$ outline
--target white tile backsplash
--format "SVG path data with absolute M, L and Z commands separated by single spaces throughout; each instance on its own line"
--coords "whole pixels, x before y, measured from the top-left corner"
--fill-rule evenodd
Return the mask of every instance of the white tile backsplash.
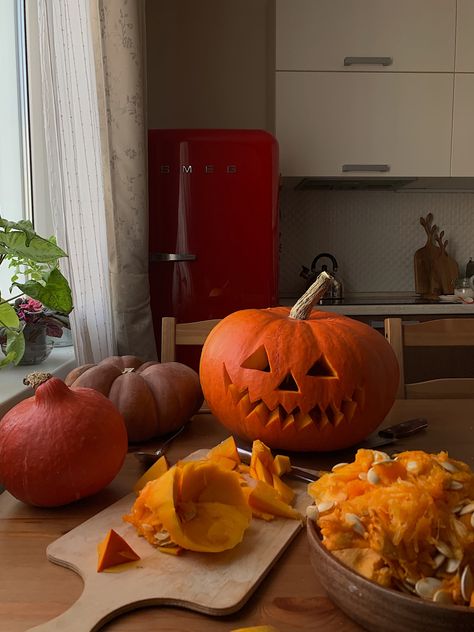
M 447 253 L 458 262 L 461 277 L 465 272 L 465 266 L 470 257 L 474 257 L 474 193 L 349 191 L 297 191 L 284 187 L 280 192 L 280 292 L 281 296 L 298 295 L 305 289 L 305 280 L 299 276 L 302 265 L 310 267 L 315 256 L 324 251 L 335 255 L 339 265 L 338 275 L 343 279 L 346 292 L 415 292 L 413 258 L 417 249 L 426 244 L 426 234 L 419 220 L 431 211 L 434 223 L 444 232 L 444 240 L 448 240 Z

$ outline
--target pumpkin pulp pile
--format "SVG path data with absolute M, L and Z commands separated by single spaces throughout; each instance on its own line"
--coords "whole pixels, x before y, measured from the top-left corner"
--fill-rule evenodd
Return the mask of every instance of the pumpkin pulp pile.
M 431 454 L 421 451 L 409 451 L 398 454 L 394 460 L 381 451 L 359 450 L 353 463 L 335 465 L 333 470 L 308 486 L 308 492 L 315 499 L 314 517 L 320 529 L 324 545 L 345 563 L 364 576 L 386 587 L 397 588 L 423 598 L 442 603 L 474 606 L 474 474 L 466 463 L 449 458 L 446 452 Z
M 129 513 L 123 517 L 125 521 L 134 525 L 138 533 L 164 553 L 180 554 L 183 549 L 202 552 L 219 552 L 233 548 L 242 540 L 253 516 L 269 520 L 277 516 L 295 519 L 303 519 L 301 515 L 290 506 L 294 493 L 279 477 L 291 464 L 283 457 L 273 457 L 269 449 L 260 442 L 255 442 L 250 466 L 242 465 L 233 437 L 229 438 L 208 452 L 207 458 L 196 460 L 182 460 L 168 470 L 164 456 L 153 468 L 158 477 L 147 481 L 147 472 L 136 485 L 139 494 Z

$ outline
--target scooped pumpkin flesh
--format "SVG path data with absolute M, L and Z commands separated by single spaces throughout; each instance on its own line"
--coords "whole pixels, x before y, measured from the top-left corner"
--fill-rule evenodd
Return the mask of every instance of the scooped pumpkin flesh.
M 451 604 L 465 605 L 474 602 L 474 474 L 467 464 L 449 457 L 446 452 L 431 454 L 421 451 L 409 451 L 398 454 L 394 460 L 377 451 L 359 450 L 353 463 L 340 465 L 308 486 L 308 493 L 315 499 L 317 523 L 321 530 L 324 545 L 356 570 L 370 579 L 386 586 L 408 590 L 425 598 L 425 582 L 428 578 Z
M 183 461 L 174 466 L 157 479 L 148 482 L 135 502 L 129 515 L 125 516 L 125 520 L 135 525 L 139 533 L 154 545 L 159 544 L 160 534 L 167 533 L 174 544 L 189 550 L 205 552 L 219 552 L 232 548 L 242 541 L 244 534 L 250 523 L 251 511 L 241 487 L 239 474 L 223 468 L 209 460 Z

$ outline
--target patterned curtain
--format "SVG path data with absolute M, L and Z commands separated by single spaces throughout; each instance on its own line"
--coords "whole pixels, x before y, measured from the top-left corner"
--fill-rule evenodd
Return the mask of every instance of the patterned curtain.
M 47 152 L 53 215 L 58 242 L 69 254 L 66 273 L 73 289 L 74 307 L 71 317 L 77 364 L 98 361 L 111 354 L 134 354 L 146 360 L 157 358 L 149 301 L 148 268 L 148 225 L 146 160 L 144 0 L 38 0 L 40 31 L 41 64 Z

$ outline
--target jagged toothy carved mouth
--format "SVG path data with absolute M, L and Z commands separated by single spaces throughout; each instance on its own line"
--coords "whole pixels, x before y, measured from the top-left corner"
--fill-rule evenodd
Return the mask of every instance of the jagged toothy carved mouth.
M 365 390 L 361 387 L 356 387 L 350 398 L 344 398 L 339 405 L 332 403 L 323 408 L 318 405 L 314 406 L 309 412 L 303 414 L 298 406 L 287 412 L 281 404 L 275 409 L 270 409 L 263 400 L 259 399 L 255 401 L 250 400 L 248 388 L 239 389 L 230 379 L 226 370 L 226 390 L 231 395 L 234 405 L 238 407 L 241 413 L 249 422 L 258 421 L 262 426 L 270 428 L 277 427 L 282 430 L 294 427 L 297 431 L 310 426 L 315 426 L 319 431 L 329 425 L 335 428 L 344 422 L 349 423 L 353 418 L 357 409 L 362 410 L 365 403 Z

